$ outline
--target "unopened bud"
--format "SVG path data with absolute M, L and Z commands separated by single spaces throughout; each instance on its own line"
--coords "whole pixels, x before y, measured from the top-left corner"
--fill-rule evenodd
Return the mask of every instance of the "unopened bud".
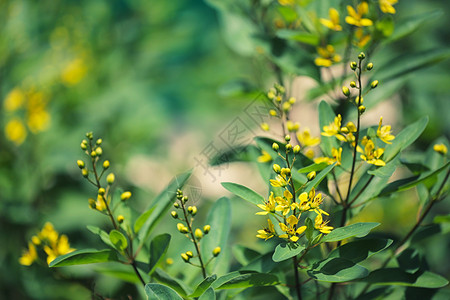
M 366 109 L 365 106 L 361 105 L 358 107 L 358 110 L 361 115 L 362 114 L 364 113 Z
M 213 249 L 212 253 L 214 257 L 216 257 L 220 254 L 221 250 L 221 247 L 217 247 Z
M 203 232 L 206 234 L 208 234 L 211 229 L 211 226 L 209 225 L 205 225 L 203 228 Z
M 291 105 L 295 104 L 296 100 L 294 97 L 290 97 L 288 101 Z
M 86 135 L 87 138 L 91 140 L 93 139 L 93 133 L 91 132 L 87 132 Z
M 122 193 L 121 196 L 121 200 L 124 201 L 128 200 L 132 195 L 133 194 L 129 191 L 126 191 Z
M 99 188 L 98 190 L 98 194 L 101 195 L 105 195 L 106 192 L 104 188 Z
M 311 172 L 307 174 L 307 178 L 309 181 L 313 180 L 316 176 L 316 172 L 314 171 Z
M 192 258 L 193 256 L 193 252 L 191 251 L 187 251 L 186 254 L 189 258 Z
M 350 87 L 355 88 L 356 86 L 356 82 L 355 81 L 351 81 L 350 83 Z
M 188 229 L 184 224 L 180 223 L 178 223 L 177 226 L 178 231 L 182 233 L 188 233 Z
M 190 258 L 186 253 L 181 253 L 181 257 L 185 262 L 189 262 Z
M 80 160 L 77 160 L 77 164 L 80 169 L 82 169 L 86 166 L 85 165 L 84 161 Z
M 102 154 L 102 148 L 101 147 L 97 147 L 95 150 L 96 154 L 99 156 L 103 155 Z
M 298 154 L 300 151 L 300 147 L 301 146 L 297 145 L 293 147 L 293 152 L 294 154 Z
M 273 171 L 278 174 L 281 172 L 281 168 L 280 165 L 276 164 L 274 164 L 273 167 Z
M 358 56 L 358 59 L 362 60 L 365 59 L 365 55 L 362 51 Z
M 82 144 L 80 145 L 82 150 L 87 150 L 88 144 L 86 140 L 84 140 L 80 143 Z
M 103 167 L 105 170 L 109 168 L 110 166 L 110 162 L 107 160 L 106 159 L 103 163 Z
M 114 183 L 115 179 L 115 177 L 114 173 L 110 173 L 110 175 L 109 173 L 106 179 L 108 184 L 111 185 Z
M 197 212 L 197 207 L 195 206 L 189 206 L 188 208 L 188 212 L 193 216 L 195 216 Z
M 357 63 L 353 61 L 353 62 L 350 63 L 350 66 L 352 70 L 356 70 L 357 66 Z
M 121 224 L 122 224 L 124 220 L 124 216 L 123 215 L 119 215 L 117 218 L 118 223 Z
M 271 109 L 269 112 L 270 115 L 275 117 L 276 115 L 277 117 L 277 112 L 275 110 Z
M 278 151 L 279 149 L 279 145 L 277 143 L 273 143 L 272 145 L 272 149 L 275 151 Z
M 358 95 L 355 99 L 355 103 L 359 106 L 360 105 L 362 105 L 364 100 L 363 101 L 363 97 L 360 98 Z
M 186 203 L 188 200 L 188 196 L 183 196 L 182 199 L 183 203 Z
M 89 205 L 89 207 L 93 209 L 97 208 L 96 207 L 96 203 L 95 199 L 91 198 L 88 199 Z
M 203 233 L 201 229 L 197 228 L 194 233 L 196 238 L 199 240 L 203 237 Z
M 82 172 L 82 176 L 84 177 L 88 177 L 89 173 L 89 171 L 85 168 L 84 168 L 80 171 Z
M 180 206 L 178 202 L 176 202 L 172 205 L 176 208 L 179 208 Z
M 97 156 L 97 152 L 95 151 L 91 151 L 90 156 L 94 158 L 95 157 Z
M 287 153 L 288 152 L 292 150 L 292 145 L 288 143 L 285 148 L 286 148 Z
M 374 80 L 371 84 L 371 88 L 373 89 L 377 87 L 379 82 L 378 80 Z
M 373 63 L 368 63 L 366 67 L 367 70 L 369 71 L 373 69 Z
M 291 140 L 291 137 L 288 135 L 285 136 L 285 141 L 288 142 Z
M 97 138 L 96 144 L 98 145 L 102 144 L 102 140 L 100 137 L 98 140 Z
M 284 102 L 282 106 L 282 109 L 286 112 L 288 112 L 291 108 L 291 104 L 288 102 Z
M 177 217 L 178 219 L 178 213 L 175 211 L 171 211 L 171 216 L 176 219 Z
M 265 131 L 269 131 L 270 129 L 269 125 L 266 123 L 261 123 L 260 128 L 261 126 L 261 129 Z
M 348 87 L 347 86 L 343 86 L 342 89 L 343 94 L 348 97 L 350 95 L 350 91 Z

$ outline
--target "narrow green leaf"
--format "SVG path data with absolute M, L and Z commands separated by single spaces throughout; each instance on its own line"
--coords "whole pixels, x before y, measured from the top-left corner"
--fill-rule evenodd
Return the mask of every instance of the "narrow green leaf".
M 195 290 L 189 297 L 198 297 L 202 295 L 211 285 L 217 278 L 217 277 L 214 273 L 214 275 L 208 277 L 198 284 Z
M 134 232 L 136 233 L 140 232 L 139 231 L 145 223 L 152 213 L 154 211 L 155 207 L 152 207 L 140 215 L 135 222 L 134 227 Z
M 87 228 L 90 231 L 95 234 L 99 235 L 99 236 L 104 243 L 112 248 L 116 248 L 115 247 L 111 242 L 110 237 L 109 239 L 109 234 L 101 229 L 95 226 L 88 225 Z
M 119 264 L 115 264 L 113 265 L 110 264 L 106 265 L 99 265 L 104 267 L 96 267 L 94 271 L 111 277 L 119 279 L 123 281 L 129 282 L 135 284 L 140 284 L 140 280 L 137 276 L 135 272 L 133 270 L 129 265 Z
M 311 269 L 307 271 L 308 275 L 316 280 L 320 281 L 329 282 L 344 282 L 362 278 L 366 277 L 370 273 L 367 269 L 349 260 L 342 258 L 336 257 L 328 258 L 319 262 L 314 264 Z
M 380 223 L 356 223 L 343 227 L 337 228 L 332 231 L 323 238 L 321 242 L 331 242 L 340 241 L 354 236 L 358 237 L 362 237 L 367 235 L 372 229 L 380 225 Z
M 298 255 L 299 254 L 305 249 L 305 246 L 297 244 L 291 243 L 286 243 L 282 242 L 276 247 L 274 252 L 272 258 L 274 262 L 280 262 L 291 258 Z
M 154 199 L 152 207 L 155 210 L 148 217 L 142 225 L 138 226 L 140 229 L 137 234 L 141 246 L 143 244 L 150 234 L 152 230 L 160 220 L 164 217 L 166 213 L 170 208 L 176 198 L 176 191 L 182 187 L 186 182 L 189 178 L 192 171 L 187 172 L 175 177 L 163 191 Z
M 364 281 L 372 284 L 379 285 L 395 285 L 416 287 L 431 288 L 440 288 L 445 286 L 449 283 L 447 279 L 437 274 L 428 271 L 420 272 L 413 274 L 408 273 L 404 271 L 399 268 L 388 268 L 376 270 L 370 273 L 368 277 L 363 280 Z
M 192 292 L 189 287 L 188 287 L 181 281 L 177 279 L 172 277 L 157 267 L 153 273 L 152 277 L 159 282 L 173 289 L 180 295 L 183 297 L 188 297 L 186 296 L 192 293 Z
M 227 197 L 222 197 L 214 204 L 209 213 L 205 223 L 211 226 L 210 232 L 202 238 L 201 245 L 201 250 L 202 256 L 206 261 L 211 258 L 213 249 L 219 246 L 222 250 L 219 256 L 215 258 L 209 263 L 208 267 L 211 271 L 211 273 L 220 274 L 219 268 L 227 268 L 228 264 L 224 261 L 227 259 L 227 242 L 231 226 L 231 206 L 230 201 Z
M 198 299 L 199 300 L 216 300 L 216 295 L 213 288 L 209 287 Z
M 268 253 L 264 254 L 254 259 L 246 265 L 241 268 L 240 271 L 251 271 L 261 273 L 269 273 L 274 269 L 277 267 L 277 263 L 272 260 L 272 253 Z
M 170 234 L 162 234 L 153 238 L 153 239 L 150 244 L 150 256 L 149 265 L 150 269 L 148 273 L 150 275 L 151 275 L 158 264 L 164 256 L 164 255 L 167 251 L 171 238 Z
M 333 169 L 336 166 L 337 162 L 336 162 L 324 169 L 318 174 L 316 176 L 312 181 L 307 184 L 304 191 L 308 193 L 312 188 L 316 188 L 326 177 Z
M 334 122 L 336 115 L 331 107 L 327 102 L 323 100 L 319 105 L 319 125 L 322 132 L 324 126 L 327 126 Z M 323 152 L 326 156 L 331 157 L 331 152 L 332 148 L 338 149 L 339 145 L 336 138 L 334 137 L 321 136 L 321 141 L 320 146 Z
M 128 245 L 127 238 L 119 231 L 114 229 L 110 231 L 109 236 L 111 242 L 117 250 L 122 251 L 128 247 Z
M 389 162 L 391 160 L 399 153 L 413 143 L 422 133 L 426 127 L 428 123 L 428 117 L 424 117 L 408 126 L 399 133 L 392 142 L 392 144 L 386 146 L 385 151 L 383 157 L 385 162 Z
M 227 281 L 220 285 L 215 289 L 224 289 L 243 288 L 263 286 L 270 286 L 279 284 L 279 281 L 276 275 L 271 274 L 257 273 L 249 273 L 245 274 L 242 274 Z
M 167 286 L 161 284 L 155 283 L 150 283 L 145 286 L 145 291 L 148 300 L 183 300 L 183 298 L 174 290 Z
M 254 250 L 241 245 L 235 244 L 237 245 L 233 245 L 232 250 L 233 255 L 238 262 L 242 265 L 244 266 L 246 265 L 255 258 L 260 256 L 260 253 Z
M 317 164 L 312 164 L 306 167 L 302 168 L 297 171 L 300 173 L 308 173 L 314 171 L 320 171 L 327 167 L 329 165 L 326 163 L 321 163 Z
M 329 254 L 328 258 L 335 258 L 337 257 L 346 259 L 356 264 L 365 260 L 375 254 L 384 250 L 390 246 L 393 241 L 389 239 L 373 238 L 365 239 L 356 240 L 343 245 L 335 249 Z
M 250 189 L 246 187 L 239 184 L 228 182 L 222 182 L 221 184 L 224 188 L 243 199 L 251 203 L 256 205 L 259 204 L 263 204 L 265 200 L 262 196 Z
M 49 265 L 49 267 L 57 267 L 77 265 L 107 262 L 115 261 L 119 261 L 117 257 L 116 251 L 109 249 L 100 250 L 92 249 L 84 249 L 82 250 L 77 250 L 73 252 L 60 256 L 53 260 Z
M 247 145 L 240 147 L 235 147 L 226 151 L 220 153 L 216 156 L 212 157 L 209 163 L 212 166 L 217 166 L 222 164 L 226 164 L 232 162 L 248 162 L 252 161 L 252 157 L 251 152 L 255 150 L 260 151 L 255 145 Z

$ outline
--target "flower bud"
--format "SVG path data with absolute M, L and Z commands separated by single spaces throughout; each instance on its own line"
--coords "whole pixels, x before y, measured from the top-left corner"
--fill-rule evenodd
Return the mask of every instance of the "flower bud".
M 350 87 L 355 88 L 356 86 L 356 82 L 355 81 L 351 81 L 350 83 Z
M 361 115 L 362 114 L 364 113 L 366 109 L 365 106 L 361 105 L 358 107 L 358 110 Z
M 206 234 L 208 234 L 211 229 L 211 226 L 209 225 L 205 225 L 203 228 L 203 232 Z
M 101 156 L 102 154 L 102 148 L 101 147 L 97 147 L 95 150 L 95 151 L 97 155 L 97 156 Z
M 87 138 L 91 140 L 93 139 L 93 133 L 91 132 L 87 132 L 86 135 Z
M 126 191 L 122 193 L 121 196 L 121 200 L 124 201 L 128 200 L 132 195 L 133 194 L 129 191 Z
M 107 160 L 106 159 L 103 163 L 103 167 L 105 170 L 109 168 L 110 164 L 111 163 Z
M 183 224 L 182 223 L 178 223 L 177 226 L 178 231 L 182 233 L 188 233 L 189 231 L 187 227 Z
M 212 253 L 214 257 L 216 257 L 220 254 L 221 250 L 221 247 L 217 247 L 213 249 Z
M 291 108 L 291 104 L 288 102 L 284 102 L 282 106 L 283 111 L 288 112 Z
M 293 147 L 293 152 L 294 154 L 298 154 L 300 151 L 300 147 L 301 146 L 297 145 Z
M 199 240 L 203 237 L 203 233 L 201 229 L 197 228 L 194 233 L 196 238 Z
M 197 212 L 197 207 L 195 206 L 189 206 L 188 208 L 188 212 L 193 216 L 195 216 Z
M 123 215 L 119 215 L 117 218 L 118 223 L 121 224 L 122 224 L 124 220 L 124 216 Z
M 90 156 L 94 158 L 97 156 L 97 152 L 95 151 L 91 151 Z
M 291 137 L 288 135 L 285 136 L 285 141 L 288 142 L 291 140 Z
M 36 236 L 32 236 L 31 240 L 33 244 L 38 245 L 42 244 L 41 243 L 41 241 L 38 236 L 34 235 Z
M 273 143 L 272 145 L 272 149 L 275 151 L 278 151 L 279 149 L 279 145 L 277 143 Z
M 371 88 L 373 89 L 377 87 L 379 82 L 378 80 L 374 80 L 371 84 Z
M 288 101 L 291 105 L 295 104 L 296 100 L 294 97 L 290 97 Z
M 275 110 L 271 109 L 269 112 L 270 115 L 275 117 L 276 115 L 277 117 L 277 112 Z
M 96 201 L 92 198 L 90 198 L 88 199 L 89 205 L 90 208 L 95 209 L 96 207 Z
M 183 196 L 181 200 L 184 202 L 182 203 L 186 203 L 188 200 L 188 196 Z
M 267 131 L 271 130 L 270 129 L 269 125 L 266 123 L 261 123 L 260 128 L 261 126 L 262 130 Z
M 176 195 L 177 199 L 181 200 L 183 197 L 183 192 L 179 189 L 177 189 Z
M 87 150 L 88 146 L 88 142 L 85 140 L 84 139 L 81 143 L 81 145 L 80 145 L 82 150 Z
M 358 56 L 358 59 L 362 60 L 365 59 L 365 55 L 362 51 Z
M 281 168 L 280 165 L 276 164 L 274 164 L 273 167 L 273 171 L 278 174 L 281 172 Z
M 291 174 L 291 170 L 288 168 L 282 168 L 281 170 L 281 174 L 284 175 L 288 176 L 288 178 Z
M 77 160 L 77 164 L 80 169 L 82 169 L 86 166 L 85 165 L 84 161 L 80 160 Z
M 108 184 L 111 185 L 114 183 L 115 179 L 115 177 L 114 173 L 110 173 L 110 175 L 109 173 L 106 179 Z
M 82 176 L 84 177 L 88 177 L 89 173 L 89 171 L 85 168 L 84 168 L 80 171 L 82 172 Z
M 175 261 L 171 258 L 167 258 L 166 260 L 166 264 L 168 265 L 172 265 L 174 262 Z
M 357 66 L 357 63 L 353 61 L 353 62 L 350 63 L 350 66 L 352 70 L 356 70 Z
M 172 205 L 176 208 L 179 208 L 180 206 L 178 202 L 176 202 Z
M 280 103 L 282 101 L 282 97 L 280 96 L 276 96 L 275 100 L 277 100 L 275 101 Z
M 267 97 L 271 100 L 273 100 L 275 97 L 275 93 L 277 92 L 273 89 L 272 89 L 267 93 Z
M 348 97 L 350 94 L 349 88 L 347 86 L 343 86 L 342 89 L 343 94 Z
M 438 153 L 444 155 L 446 155 L 448 151 L 448 150 L 445 144 L 441 143 L 442 144 L 436 144 L 433 146 L 433 150 Z
M 292 145 L 288 143 L 285 148 L 286 148 L 286 152 L 288 152 L 292 150 Z
M 104 188 L 99 188 L 98 190 L 98 194 L 101 195 L 105 195 L 106 192 Z
M 307 178 L 309 181 L 313 180 L 316 176 L 316 172 L 314 171 L 311 172 L 307 174 Z
M 181 253 L 181 257 L 185 262 L 189 262 L 190 258 L 186 253 Z
M 363 104 L 363 97 L 360 98 L 358 95 L 355 99 L 355 102 L 358 106 Z
M 373 69 L 373 63 L 368 63 L 366 67 L 367 70 L 369 71 Z
M 186 254 L 189 258 L 192 258 L 193 256 L 193 252 L 191 251 L 187 251 Z
M 100 137 L 98 140 L 97 138 L 96 144 L 99 145 L 102 143 L 102 139 Z
M 171 216 L 175 219 L 179 218 L 178 217 L 178 213 L 175 211 L 171 211 Z

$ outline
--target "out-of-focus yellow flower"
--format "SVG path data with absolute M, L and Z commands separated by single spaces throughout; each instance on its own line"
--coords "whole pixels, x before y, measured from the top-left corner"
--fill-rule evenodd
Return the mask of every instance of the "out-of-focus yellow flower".
M 336 31 L 340 31 L 342 30 L 342 26 L 339 23 L 339 11 L 334 8 L 330 8 L 329 11 L 329 15 L 330 19 L 328 20 L 329 19 L 320 18 L 320 20 L 321 24 L 327 27 L 332 30 Z
M 28 250 L 24 250 L 23 254 L 22 255 L 19 259 L 19 263 L 22 265 L 27 266 L 29 266 L 38 258 L 36 248 L 33 243 L 29 242 L 28 245 Z
M 53 260 L 59 256 L 75 251 L 75 249 L 71 248 L 68 239 L 69 238 L 65 235 L 61 235 L 57 241 L 49 246 L 44 246 L 44 251 L 46 252 L 47 256 L 47 263 L 50 264 Z
M 295 4 L 295 0 L 278 0 L 279 4 L 283 6 L 293 6 Z
M 358 48 L 363 48 L 369 42 L 371 38 L 370 34 L 364 35 L 364 32 L 362 28 L 358 28 L 355 32 L 355 36 L 357 41 L 356 42 L 356 46 L 360 47 Z
M 382 117 L 380 117 L 379 125 L 377 131 L 377 136 L 384 142 L 388 144 L 391 144 L 390 140 L 391 141 L 395 139 L 395 136 L 391 134 L 391 126 L 389 125 L 382 126 Z
M 35 109 L 37 110 L 29 111 L 28 117 L 27 124 L 31 132 L 34 133 L 44 131 L 49 127 L 50 121 L 50 115 L 46 110 L 42 109 Z
M 446 155 L 448 151 L 447 147 L 443 144 L 436 144 L 433 146 L 433 150 L 438 153 L 445 155 Z
M 309 159 L 313 159 L 315 154 L 314 155 L 314 151 L 312 149 L 308 149 L 305 154 L 305 156 L 309 158 Z
M 262 155 L 257 158 L 257 161 L 261 163 L 264 163 L 272 161 L 272 158 L 269 153 L 263 150 L 262 151 Z
M 341 57 L 335 53 L 335 48 L 331 45 L 327 45 L 325 48 L 321 47 L 316 48 L 319 55 L 320 56 L 315 59 L 315 64 L 318 66 L 329 67 L 334 63 L 340 62 L 341 58 Z
M 296 227 L 299 221 L 295 215 L 290 215 L 286 220 L 288 227 L 287 225 L 283 223 L 279 223 L 280 229 L 286 233 L 281 235 L 278 237 L 288 239 L 293 242 L 297 242 L 300 238 L 296 235 L 302 234 L 305 231 L 307 227 L 305 226 L 301 226 L 297 228 Z
M 26 129 L 23 123 L 20 119 L 16 118 L 14 118 L 7 123 L 5 127 L 5 134 L 7 139 L 11 141 L 15 144 L 18 145 L 22 144 L 25 140 L 27 133 Z
M 318 214 L 315 219 L 315 225 L 314 225 L 316 229 L 325 234 L 327 234 L 331 232 L 334 228 L 330 226 L 327 226 L 328 222 L 329 221 L 324 222 L 323 219 L 322 214 Z
M 14 88 L 13 90 L 9 92 L 9 93 L 4 101 L 4 106 L 5 110 L 11 112 L 16 110 L 22 107 L 24 103 L 25 99 L 25 95 L 24 94 L 19 88 Z
M 61 75 L 62 82 L 67 85 L 70 86 L 76 85 L 78 83 L 84 78 L 87 72 L 87 68 L 86 64 L 83 59 L 77 58 L 70 62 L 64 69 Z
M 384 154 L 384 148 L 381 148 L 375 149 L 375 146 L 372 140 L 367 139 L 367 137 L 364 137 L 361 142 L 361 144 L 365 147 L 363 152 L 361 148 L 358 145 L 357 150 L 358 152 L 362 153 L 360 157 L 368 163 L 373 164 L 377 166 L 384 166 L 385 162 L 379 158 Z
M 398 2 L 398 0 L 379 0 L 379 6 L 382 12 L 384 13 L 395 14 L 396 12 L 395 8 L 392 6 Z
M 51 243 L 51 244 L 55 244 L 57 242 L 59 234 L 58 233 L 50 222 L 46 222 L 40 233 L 38 234 L 38 238 L 41 240 L 45 240 Z
M 261 230 L 258 230 L 257 233 L 256 237 L 266 240 L 274 236 L 275 232 L 274 226 L 270 219 L 267 219 L 268 223 L 268 227 Z
M 347 9 L 349 16 L 346 16 L 345 20 L 347 24 L 353 25 L 358 27 L 369 26 L 373 25 L 373 24 L 372 20 L 365 18 L 363 18 L 363 15 L 367 14 L 369 8 L 367 2 L 361 2 L 357 7 L 357 11 L 351 6 L 347 5 Z
M 320 138 L 318 137 L 313 137 L 311 136 L 309 128 L 305 128 L 302 132 L 297 133 L 297 137 L 300 143 L 303 147 L 312 146 L 310 147 L 318 145 L 320 142 Z
M 275 212 L 275 200 L 273 194 L 273 192 L 271 192 L 269 197 L 265 204 L 258 204 L 257 206 L 263 210 L 262 212 L 258 212 L 255 214 L 260 215 L 268 215 L 266 214 Z

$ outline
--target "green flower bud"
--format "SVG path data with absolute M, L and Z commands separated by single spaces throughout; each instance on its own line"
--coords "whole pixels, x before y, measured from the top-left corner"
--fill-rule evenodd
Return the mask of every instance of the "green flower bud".
M 178 213 L 175 211 L 171 211 L 171 216 L 176 219 L 178 218 Z
M 350 83 L 350 87 L 355 88 L 356 86 L 356 82 L 355 81 L 351 81 Z
M 356 70 L 357 66 L 357 63 L 353 61 L 353 62 L 350 63 L 350 66 L 352 70 Z
M 280 165 L 276 164 L 274 164 L 273 167 L 273 171 L 278 174 L 281 172 L 281 168 Z
M 95 150 L 96 154 L 99 156 L 103 155 L 102 154 L 102 148 L 101 147 L 97 147 Z
M 217 247 L 213 249 L 212 253 L 214 257 L 216 257 L 220 254 L 221 250 L 221 247 Z
M 316 176 L 316 172 L 314 171 L 311 172 L 307 174 L 307 178 L 309 181 L 313 180 Z
M 369 71 L 373 69 L 373 63 L 368 63 L 366 67 L 367 70 Z
M 80 160 L 77 160 L 77 164 L 80 169 L 82 169 L 86 166 L 85 165 L 84 161 Z
M 279 149 L 279 145 L 277 143 L 273 143 L 272 145 L 272 149 L 275 151 L 278 151 Z
M 358 56 L 358 59 L 362 60 L 365 59 L 365 55 L 362 51 Z
M 103 163 L 103 167 L 105 170 L 109 168 L 110 166 L 110 162 L 107 160 L 106 159 Z
M 183 192 L 179 189 L 178 188 L 176 193 L 178 194 L 176 196 L 178 200 L 181 200 L 183 197 Z
M 347 86 L 343 86 L 342 89 L 343 94 L 348 97 L 350 94 L 349 88 Z
M 288 142 L 292 139 L 291 138 L 290 135 L 286 135 L 285 137 L 285 141 Z
M 110 173 L 110 175 L 109 173 L 106 179 L 108 184 L 111 185 L 114 183 L 115 179 L 115 177 L 114 173 Z
M 294 154 L 298 154 L 300 151 L 300 147 L 301 146 L 297 145 L 293 147 L 293 152 Z
M 189 262 L 190 258 L 186 253 L 181 253 L 181 257 L 185 262 Z
M 91 132 L 87 132 L 86 135 L 87 138 L 91 140 L 93 139 L 93 133 Z
M 201 229 L 197 228 L 194 233 L 196 238 L 199 240 L 203 237 L 203 233 Z
M 121 196 L 121 200 L 124 201 L 128 200 L 132 195 L 133 194 L 129 191 L 126 191 L 122 193 Z
M 211 229 L 211 226 L 209 225 L 205 225 L 203 228 L 203 232 L 206 234 L 208 234 Z
M 193 256 L 193 252 L 191 251 L 187 251 L 186 254 L 189 258 L 192 258 Z
M 119 215 L 117 218 L 118 223 L 121 224 L 122 224 L 124 220 L 124 216 L 123 215 Z
M 96 144 L 99 145 L 102 143 L 102 139 L 100 137 L 98 140 L 97 138 Z
M 371 84 L 371 88 L 373 89 L 377 87 L 379 82 L 378 80 L 374 80 Z
M 292 150 L 292 145 L 291 144 L 287 144 L 285 148 L 286 148 L 286 152 L 288 152 Z
M 186 203 L 188 200 L 188 196 L 183 196 L 182 199 L 183 203 Z
M 89 171 L 85 168 L 84 168 L 80 171 L 82 172 L 82 176 L 84 177 L 88 177 L 89 173 Z
M 98 194 L 101 195 L 105 195 L 106 192 L 104 188 L 99 188 L 98 190 Z
M 80 145 L 82 150 L 87 150 L 88 146 L 88 142 L 85 140 L 84 139 L 81 143 L 81 145 Z

